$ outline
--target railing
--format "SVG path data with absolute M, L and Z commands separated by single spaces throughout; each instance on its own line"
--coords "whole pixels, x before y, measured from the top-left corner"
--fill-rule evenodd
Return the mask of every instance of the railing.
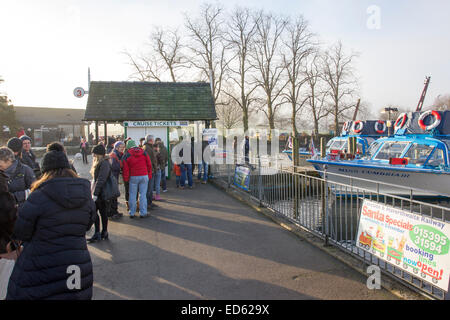
M 423 280 L 420 274 L 407 272 L 394 263 L 386 262 L 370 252 L 356 246 L 356 241 L 358 226 L 363 200 L 367 199 L 441 221 L 450 221 L 450 205 L 446 202 L 433 203 L 415 200 L 414 196 L 419 190 L 409 189 L 405 192 L 409 197 L 398 196 L 381 192 L 385 184 L 381 182 L 355 178 L 344 177 L 350 179 L 349 183 L 335 182 L 332 176 L 337 174 L 322 171 L 320 177 L 313 168 L 295 168 L 287 162 L 280 162 L 280 158 L 256 158 L 250 159 L 251 172 L 248 192 L 233 185 L 235 166 L 245 162 L 243 157 L 235 158 L 234 164 L 215 164 L 211 166 L 213 176 L 225 182 L 227 186 L 244 192 L 253 200 L 263 206 L 271 209 L 287 218 L 323 240 L 325 244 L 333 245 L 368 264 L 379 266 L 383 273 L 388 275 L 410 288 L 435 299 L 446 299 L 446 293 L 439 288 Z M 359 179 L 373 182 L 374 188 L 365 188 L 358 186 Z

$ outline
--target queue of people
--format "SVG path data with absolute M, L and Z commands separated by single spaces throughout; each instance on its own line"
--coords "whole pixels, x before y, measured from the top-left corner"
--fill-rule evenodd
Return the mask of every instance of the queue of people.
M 79 177 L 72 162 L 68 158 L 65 148 L 59 141 L 48 145 L 40 165 L 31 149 L 31 139 L 25 136 L 11 138 L 6 146 L 0 147 L 0 299 L 16 300 L 31 299 L 92 299 L 93 267 L 87 244 L 109 239 L 108 226 L 108 219 L 120 219 L 123 215 L 118 211 L 118 183 L 121 174 L 125 185 L 127 211 L 130 218 L 134 218 L 139 211 L 139 218 L 149 217 L 149 211 L 159 207 L 152 202 L 161 201 L 161 192 L 168 192 L 165 178 L 168 161 L 168 151 L 161 139 L 148 134 L 140 147 L 131 139 L 115 141 L 111 147 L 100 144 L 95 145 L 91 151 L 93 158 L 91 171 L 92 181 Z M 174 165 L 177 186 L 184 187 L 186 176 L 190 177 L 188 183 L 192 188 L 192 175 L 193 151 L 191 147 L 191 163 L 182 162 Z M 68 277 L 73 266 L 77 266 L 81 281 L 77 286 L 72 287 L 68 285 Z M 202 168 L 205 183 L 207 178 L 207 164 L 204 160 L 199 167 L 199 179 Z M 94 235 L 86 240 L 86 234 L 94 225 Z M 83 141 L 81 147 L 87 150 L 89 142 Z M 110 191 L 115 188 L 117 192 Z
M 92 298 L 93 275 L 92 264 L 85 237 L 95 220 L 96 208 L 91 194 L 90 181 L 79 177 L 68 159 L 63 146 L 57 142 L 49 145 L 39 167 L 39 176 L 37 180 L 32 168 L 23 162 L 22 151 L 16 137 L 8 140 L 8 146 L 0 147 L 0 232 L 0 299 L 15 300 L 58 299 L 83 300 Z M 68 274 L 74 265 L 78 269 L 80 282 L 74 287 L 68 285 Z

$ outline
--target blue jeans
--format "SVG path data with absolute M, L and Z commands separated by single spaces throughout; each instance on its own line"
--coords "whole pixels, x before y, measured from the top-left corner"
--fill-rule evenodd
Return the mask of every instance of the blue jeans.
M 162 189 L 165 190 L 167 189 L 166 179 L 165 168 L 161 169 L 161 179 Z
M 155 191 L 158 196 L 160 193 L 161 174 L 161 170 L 157 170 L 155 173 L 153 189 L 152 188 L 152 192 Z M 152 179 L 153 181 L 153 176 Z
M 141 215 L 147 215 L 147 197 L 146 197 L 148 186 L 148 180 L 149 180 L 147 175 L 143 176 L 131 176 L 129 183 L 129 207 L 130 211 L 129 213 L 132 217 L 136 211 L 136 196 L 139 191 L 139 200 L 140 204 L 139 206 Z
M 203 180 L 206 181 L 207 181 L 208 177 L 208 163 L 202 161 L 202 163 L 198 164 L 198 176 L 197 176 L 199 180 L 201 180 L 202 170 L 203 168 Z
M 192 168 L 192 164 L 182 164 L 180 165 L 181 171 L 181 179 L 180 183 L 181 187 L 184 187 L 185 185 L 186 177 L 186 173 L 187 171 L 188 184 L 190 187 L 193 186 Z
M 181 176 L 176 176 L 176 185 L 177 187 L 180 186 L 181 178 Z

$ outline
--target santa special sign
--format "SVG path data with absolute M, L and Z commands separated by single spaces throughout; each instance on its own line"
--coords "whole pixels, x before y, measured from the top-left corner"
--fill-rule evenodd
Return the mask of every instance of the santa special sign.
M 357 247 L 367 250 L 381 259 L 395 265 L 408 272 L 419 276 L 424 280 L 448 292 L 450 272 L 450 259 L 449 250 L 450 224 L 442 221 L 438 221 L 426 216 L 416 214 L 365 199 L 362 206 L 356 242 Z

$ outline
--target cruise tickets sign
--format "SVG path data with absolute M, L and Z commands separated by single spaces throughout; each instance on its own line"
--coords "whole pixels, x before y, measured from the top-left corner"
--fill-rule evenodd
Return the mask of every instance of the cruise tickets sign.
M 420 215 L 365 199 L 362 206 L 356 242 L 357 247 L 367 250 L 381 259 L 390 263 L 442 289 L 448 292 L 450 271 L 450 256 L 449 252 L 450 242 L 450 224 L 445 222 L 436 220 L 424 215 Z
M 122 124 L 126 127 L 170 127 L 187 126 L 189 125 L 189 121 L 126 121 Z

